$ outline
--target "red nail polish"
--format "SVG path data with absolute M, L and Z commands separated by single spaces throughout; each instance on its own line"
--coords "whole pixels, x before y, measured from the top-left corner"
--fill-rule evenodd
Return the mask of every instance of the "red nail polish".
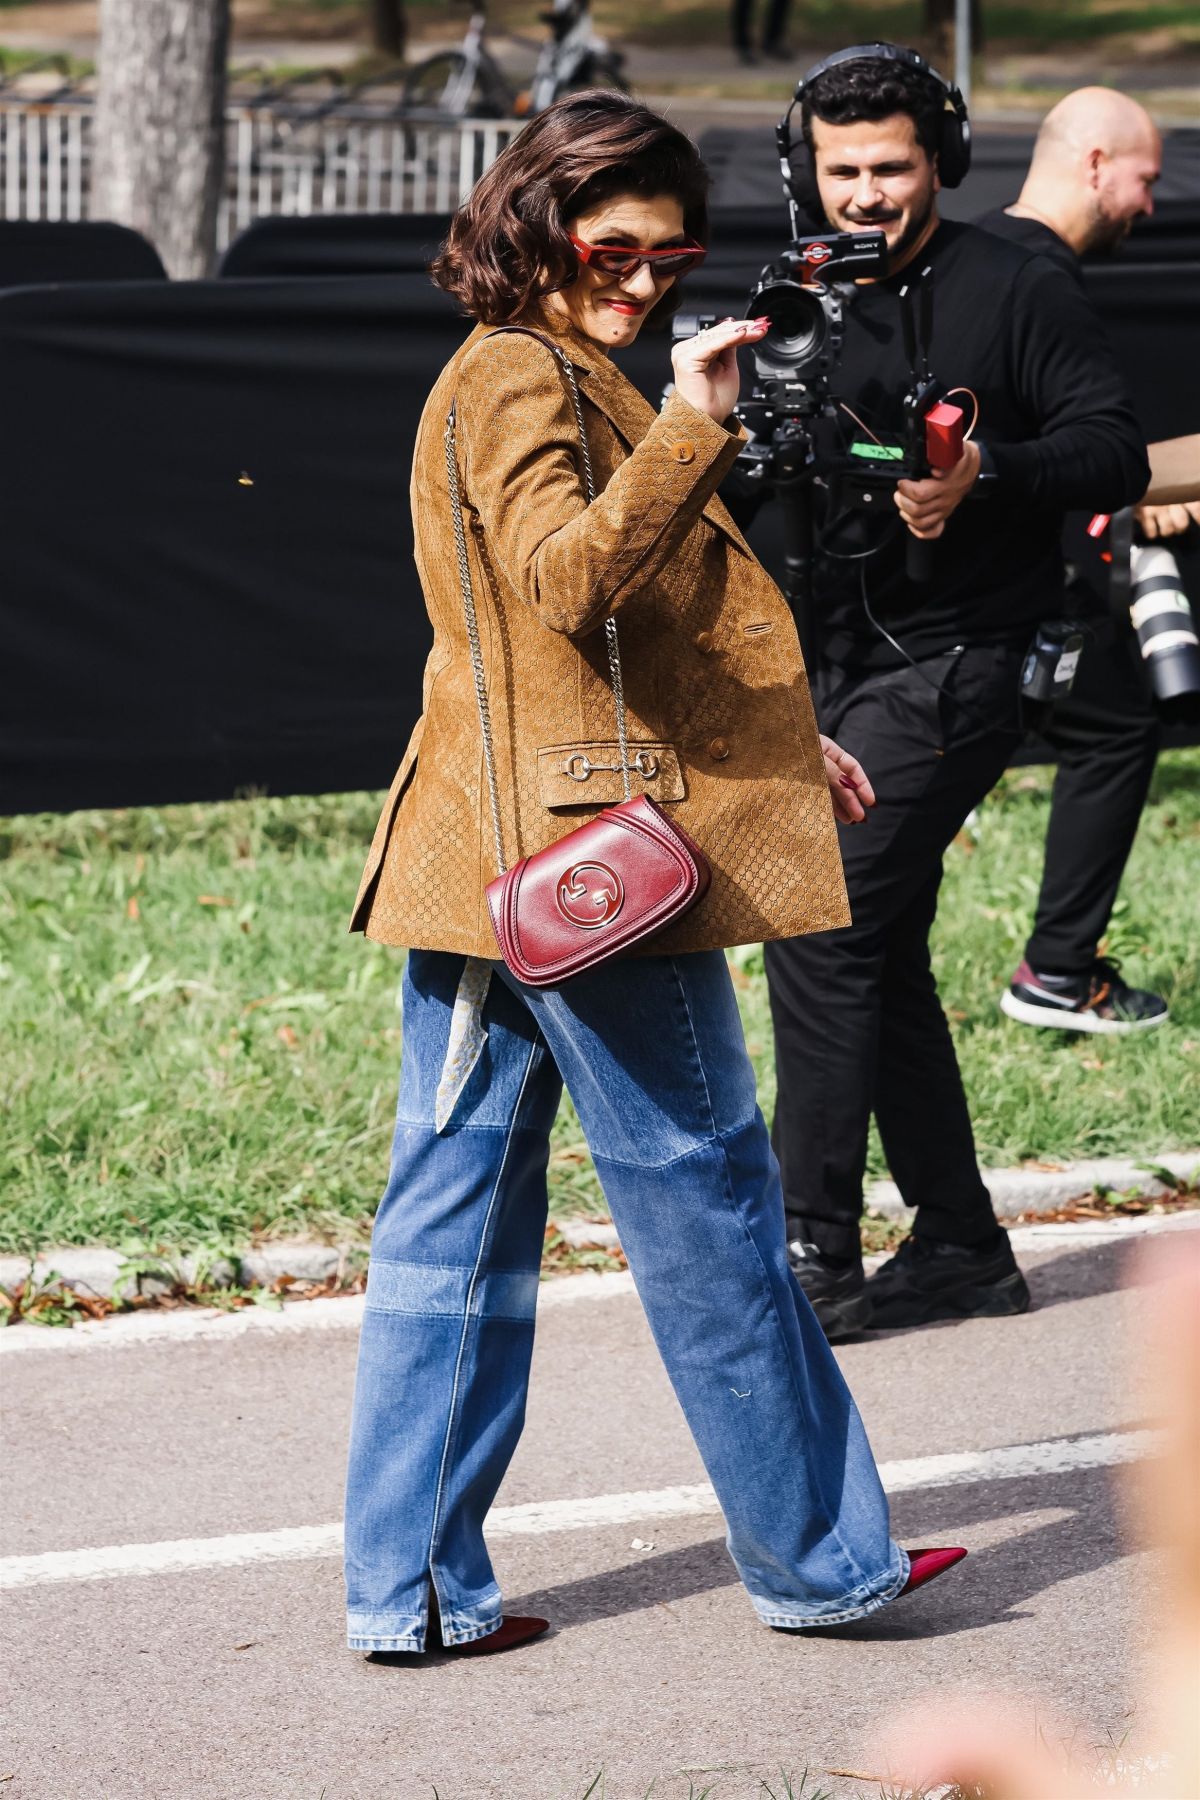
M 849 777 L 843 775 L 839 777 L 840 783 L 843 787 L 857 793 L 857 784 Z

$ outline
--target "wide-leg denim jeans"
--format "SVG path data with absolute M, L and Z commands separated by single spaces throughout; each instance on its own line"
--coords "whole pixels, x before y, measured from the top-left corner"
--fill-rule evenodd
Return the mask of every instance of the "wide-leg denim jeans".
M 484 1010 L 487 1041 L 443 1131 L 435 1129 L 435 1102 L 463 958 L 443 952 L 411 952 L 403 979 L 404 1053 L 390 1177 L 375 1224 L 354 1404 L 346 1513 L 347 1638 L 352 1649 L 422 1651 L 433 1582 L 445 1642 L 466 1643 L 498 1627 L 503 1607 L 484 1539 L 484 1523 L 523 1426 L 545 1220 L 548 1140 L 564 1080 L 575 1104 L 652 1332 L 726 1518 L 728 1549 L 759 1616 L 769 1626 L 823 1626 L 866 1615 L 897 1595 L 908 1576 L 908 1557 L 890 1538 L 887 1504 L 859 1415 L 823 1334 L 787 1265 L 782 1194 L 723 953 L 623 958 L 554 990 L 524 989 L 497 963 Z

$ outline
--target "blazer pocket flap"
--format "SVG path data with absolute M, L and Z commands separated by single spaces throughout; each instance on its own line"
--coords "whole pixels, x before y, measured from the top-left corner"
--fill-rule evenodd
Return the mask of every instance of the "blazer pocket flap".
M 625 797 L 620 767 L 620 748 L 617 742 L 592 741 L 544 747 L 537 751 L 539 794 L 542 804 L 552 810 L 579 806 L 594 807 L 619 803 Z M 659 803 L 685 799 L 685 786 L 677 752 L 671 744 L 630 740 L 629 745 L 631 794 L 647 794 Z

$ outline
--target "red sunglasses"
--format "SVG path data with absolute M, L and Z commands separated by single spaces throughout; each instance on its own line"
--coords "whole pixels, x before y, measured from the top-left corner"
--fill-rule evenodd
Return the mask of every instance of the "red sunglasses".
M 694 244 L 658 249 L 646 249 L 634 246 L 593 245 L 568 233 L 569 240 L 582 263 L 605 273 L 620 276 L 632 274 L 644 264 L 650 266 L 652 273 L 661 277 L 682 275 L 702 263 L 707 253 L 704 247 Z

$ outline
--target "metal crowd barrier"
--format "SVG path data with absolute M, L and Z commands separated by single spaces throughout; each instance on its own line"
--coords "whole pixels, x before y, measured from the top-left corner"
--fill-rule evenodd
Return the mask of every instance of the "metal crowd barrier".
M 521 127 L 520 120 L 461 120 L 344 101 L 335 91 L 316 104 L 251 98 L 228 107 L 226 189 L 217 224 L 219 249 L 254 219 L 268 215 L 343 212 L 448 212 L 458 205 L 478 178 Z M 88 217 L 93 105 L 90 96 L 6 99 L 0 87 L 0 217 L 9 220 L 80 220 Z

